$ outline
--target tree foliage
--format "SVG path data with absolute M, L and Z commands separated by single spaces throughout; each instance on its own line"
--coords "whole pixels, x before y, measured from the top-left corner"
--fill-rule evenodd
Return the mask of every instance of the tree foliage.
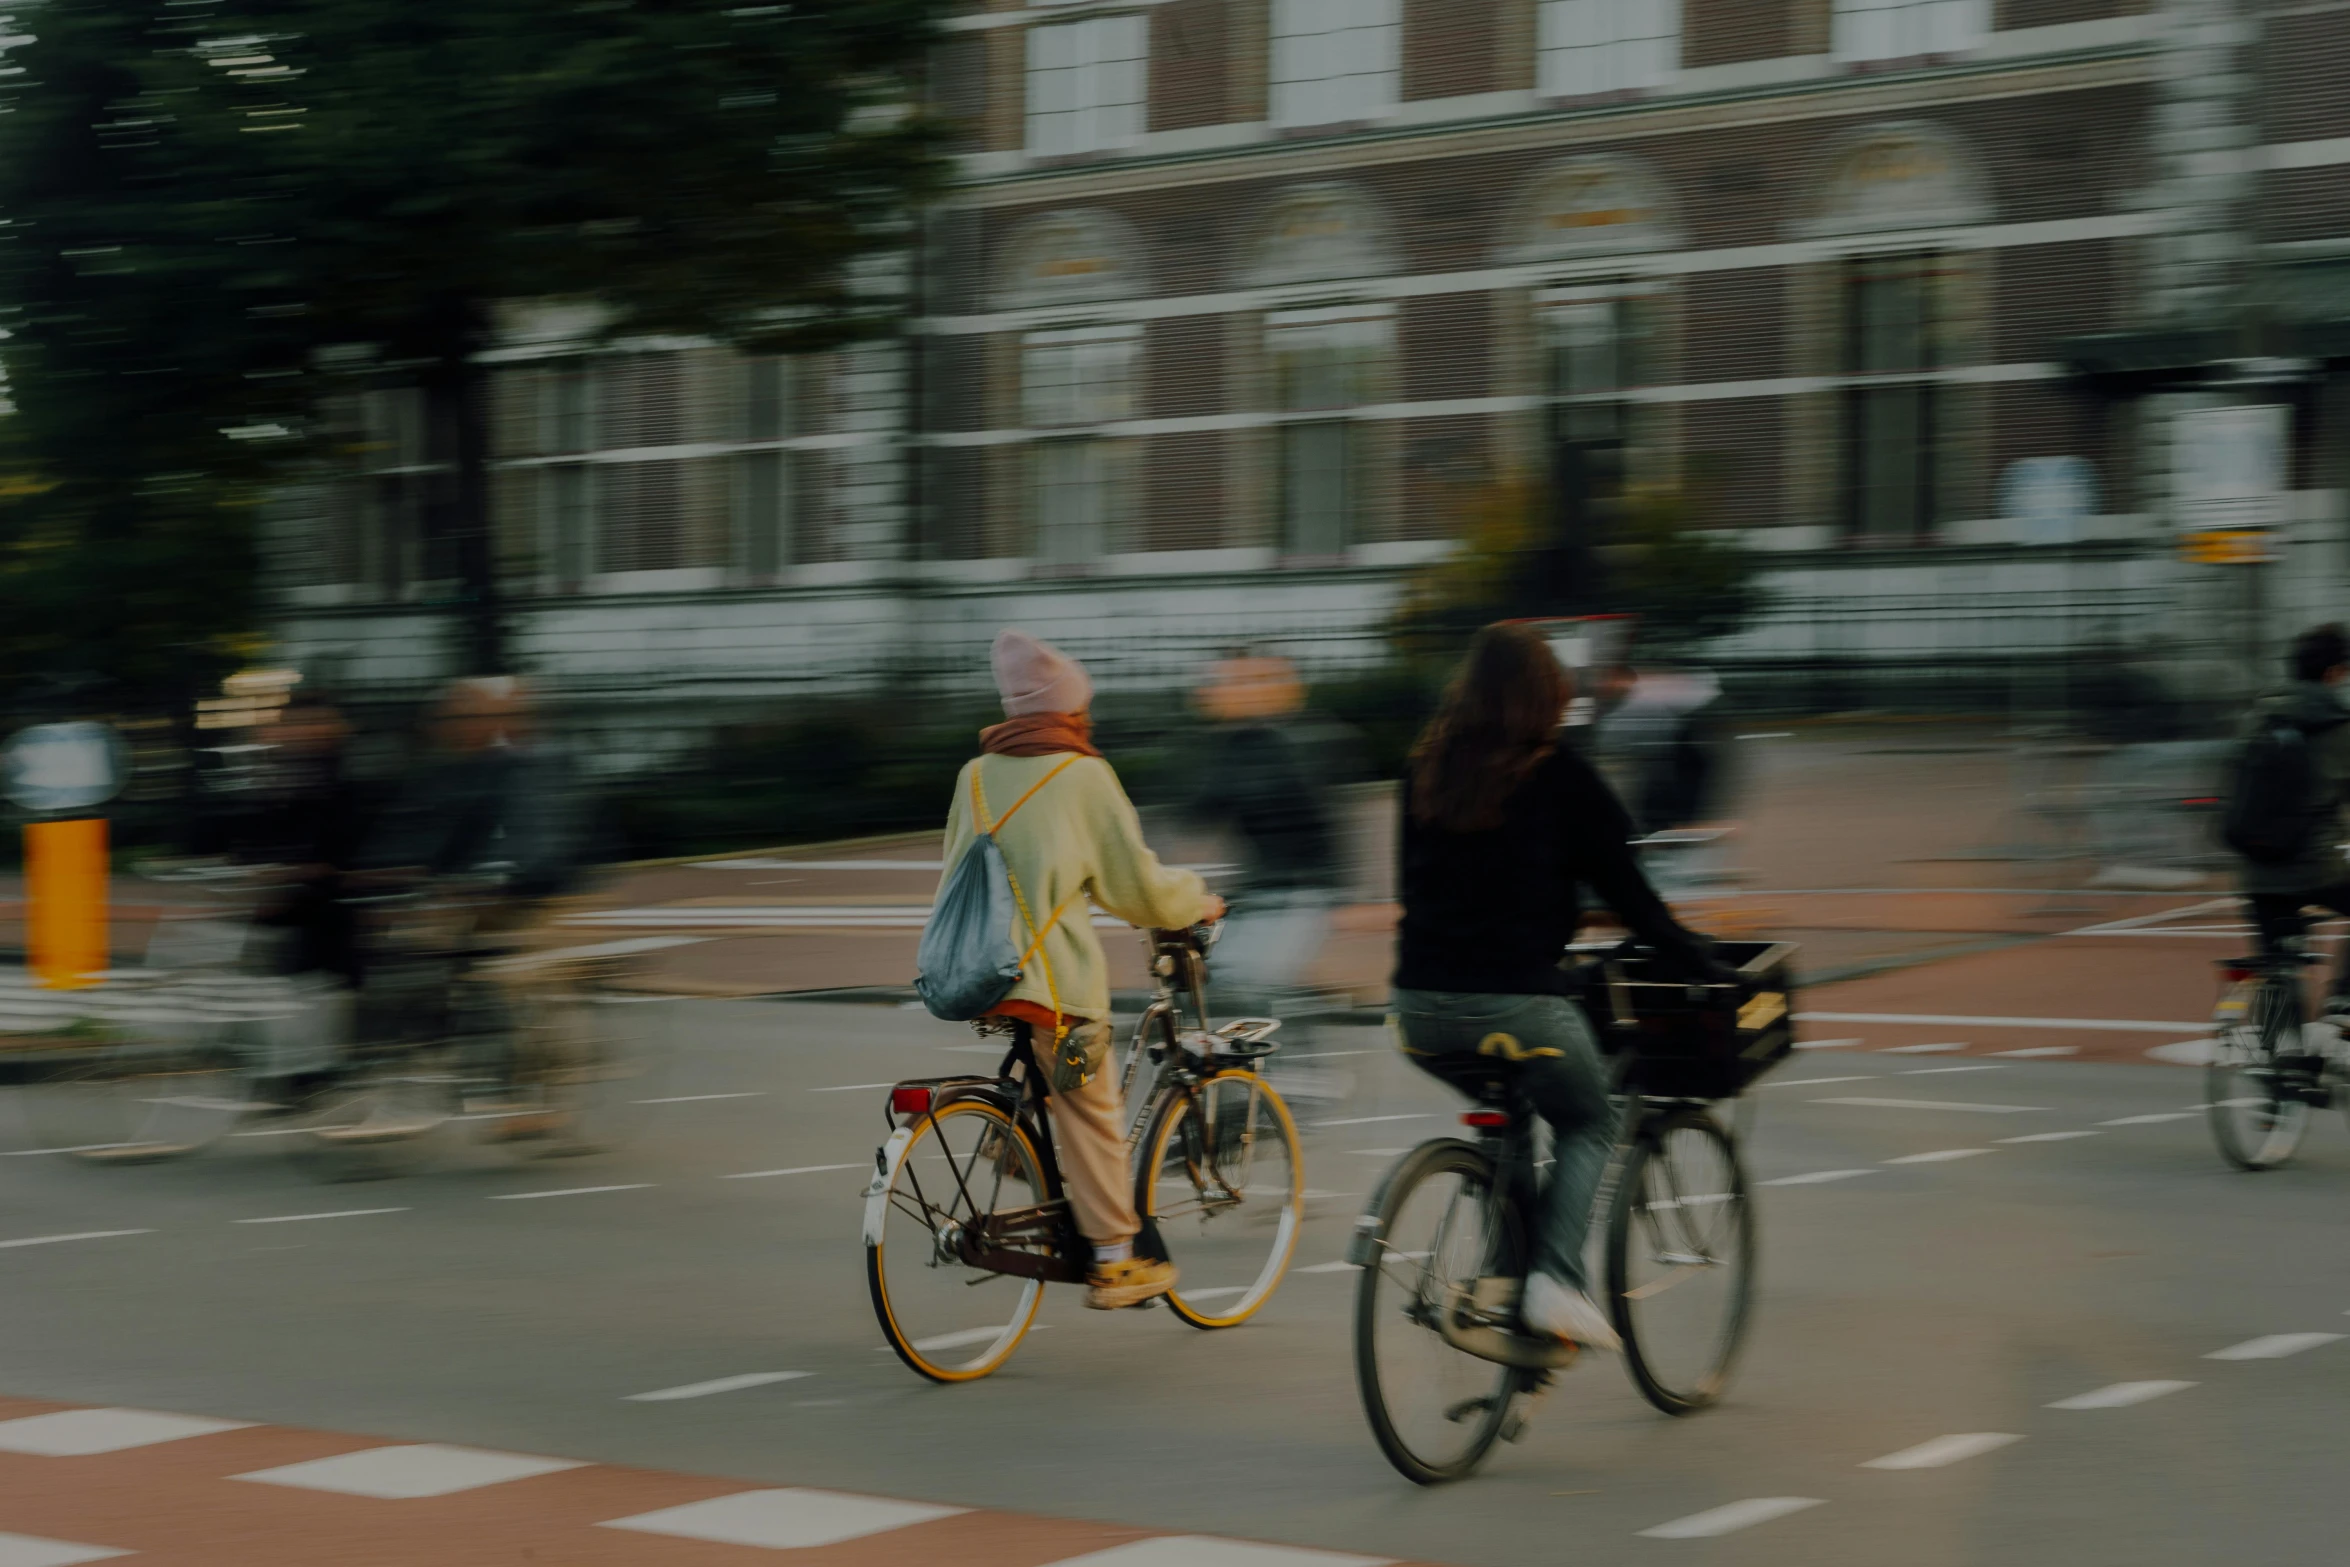
M 902 245 L 910 208 L 939 183 L 941 126 L 908 108 L 944 0 L 807 0 L 769 6 L 710 0 L 503 0 L 456 6 L 361 0 L 18 0 L 0 127 L 0 322 L 15 416 L 5 434 L 16 486 L 0 485 L 0 658 L 129 670 L 166 649 L 221 648 L 254 625 L 252 522 L 263 490 L 319 458 L 320 407 L 330 394 L 372 381 L 423 385 L 452 478 L 436 505 L 477 594 L 489 593 L 482 356 L 502 303 L 535 298 L 591 302 L 600 335 L 688 334 L 755 349 L 816 348 L 886 327 L 904 301 L 858 264 Z M 495 661 L 495 603 L 476 604 L 473 660 Z

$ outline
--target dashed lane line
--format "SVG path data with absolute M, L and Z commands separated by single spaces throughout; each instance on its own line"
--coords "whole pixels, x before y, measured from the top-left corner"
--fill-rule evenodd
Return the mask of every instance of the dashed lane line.
M 2001 1063 L 1979 1063 L 1975 1064 L 1908 1069 L 1899 1074 L 1903 1076 L 1920 1075 L 1942 1075 L 2004 1069 Z
M 1935 1054 L 1959 1052 L 1968 1048 L 1968 1042 L 1937 1042 L 1887 1047 L 1875 1053 L 1894 1054 Z
M 1797 1012 L 1795 1021 L 1843 1022 L 1946 1027 L 1984 1027 L 2185 1034 L 2202 1034 L 2210 1028 L 2209 1021 L 2183 1022 L 2139 1020 L 1898 1013 Z
M 1759 1183 L 1765 1186 L 1788 1186 L 1827 1183 L 1875 1173 L 1868 1169 L 1842 1169 L 1813 1172 L 1768 1180 Z
M 486 1200 L 530 1200 L 648 1189 L 658 1183 L 625 1183 L 587 1187 L 499 1194 Z
M 1995 1140 L 2003 1144 L 2022 1144 L 2052 1142 L 2094 1137 L 2102 1134 L 2097 1131 L 2084 1129 L 2035 1133 Z
M 2199 1112 L 2193 1111 L 2179 1111 L 2175 1112 L 2144 1114 L 2122 1117 L 2099 1122 L 2099 1126 L 2107 1127 L 2155 1124 L 2193 1118 Z
M 68 1233 L 15 1239 L 0 1241 L 0 1249 L 38 1246 L 70 1242 L 141 1235 L 156 1233 L 150 1228 L 137 1228 Z
M 802 1371 L 782 1371 L 742 1374 L 625 1396 L 623 1401 L 640 1402 L 662 1402 L 686 1400 L 807 1378 L 814 1374 Z
M 1327 1274 L 1360 1271 L 1360 1266 L 1351 1262 L 1341 1260 L 1308 1266 L 1295 1270 L 1301 1273 L 1310 1274 Z
M 732 1180 L 759 1179 L 790 1176 L 802 1174 L 833 1172 L 867 1168 L 868 1164 L 861 1162 L 781 1168 L 724 1175 L 718 1178 Z
M 2020 1434 L 1980 1432 L 1945 1435 L 1863 1463 L 1860 1467 L 1884 1470 L 1906 1470 L 1941 1467 L 1985 1454 L 2023 1439 Z
M 1859 1038 L 1840 1038 L 1834 1039 L 1799 1041 L 1795 1043 L 1794 1050 L 1818 1050 L 1842 1048 L 1860 1045 L 1865 1042 Z
M 1878 1080 L 1874 1074 L 1785 1080 L 1761 1085 L 1768 1087 L 1820 1086 L 1835 1084 Z
M 2000 1056 L 2018 1058 L 2044 1058 L 2077 1055 L 2080 1047 L 2071 1045 L 2024 1048 L 1990 1053 Z
M 304 1213 L 245 1218 L 231 1221 L 240 1224 L 271 1224 L 325 1220 L 408 1212 L 414 1211 L 407 1207 L 381 1207 L 372 1208 Z
M 644 1099 L 633 1102 L 639 1105 L 662 1105 L 731 1100 L 765 1096 L 766 1091 L 739 1091 L 735 1092 L 697 1094 Z
M 1795 1497 L 1763 1497 L 1734 1502 L 1639 1531 L 1642 1537 L 1662 1539 L 1694 1539 L 1720 1536 L 1824 1504 L 1824 1499 Z
M 2341 1340 L 2346 1335 L 2336 1333 L 2303 1332 L 2266 1335 L 2205 1354 L 2205 1360 L 2238 1361 L 2282 1358 Z
M 1950 1111 L 1956 1112 L 1996 1114 L 2041 1112 L 2049 1107 L 1874 1097 L 1829 1097 L 1812 1101 L 1816 1103 L 1864 1107 Z
M 1988 1148 L 1971 1147 L 1936 1150 L 1886 1159 L 1884 1164 L 1895 1165 L 1922 1164 L 1948 1162 L 1989 1154 L 1996 1150 Z
M 836 1085 L 811 1088 L 807 1092 L 830 1093 L 865 1091 L 893 1088 L 897 1085 L 893 1082 L 878 1082 L 847 1085 Z
M 2045 1408 L 2061 1410 L 2095 1410 L 2128 1407 L 2190 1388 L 2198 1384 L 2180 1380 L 2146 1380 L 2121 1382 L 2050 1403 Z
M 1308 1124 L 1317 1128 L 1330 1128 L 1387 1123 L 1409 1120 L 1435 1118 L 1435 1112 L 1418 1112 L 1411 1113 L 1349 1118 L 1317 1121 Z

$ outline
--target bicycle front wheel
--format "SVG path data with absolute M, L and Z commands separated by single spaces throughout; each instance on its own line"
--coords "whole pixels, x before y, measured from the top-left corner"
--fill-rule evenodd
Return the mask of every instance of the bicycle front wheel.
M 891 1347 L 909 1368 L 936 1382 L 962 1382 L 984 1377 L 1008 1360 L 1036 1316 L 1043 1288 L 1041 1281 L 974 1267 L 964 1260 L 965 1237 L 1020 1224 L 1025 1244 L 1000 1236 L 998 1242 L 1048 1259 L 1042 1208 L 1047 1190 L 1036 1149 L 1024 1129 L 994 1106 L 968 1101 L 945 1106 L 894 1133 L 868 1194 L 864 1233 L 869 1288 L 881 1327 Z
M 1742 1341 L 1750 1302 L 1756 1231 L 1745 1176 L 1730 1137 L 1713 1117 L 1700 1109 L 1672 1112 L 1642 1131 L 1624 1157 L 1611 1204 L 1606 1238 L 1611 1314 L 1623 1340 L 1626 1364 L 1641 1393 L 1659 1410 L 1676 1416 L 1691 1413 L 1718 1401 Z
M 1391 1172 L 1365 1218 L 1374 1224 L 1375 1255 L 1358 1277 L 1355 1328 L 1356 1379 L 1368 1422 L 1383 1453 L 1398 1471 L 1421 1485 L 1458 1479 L 1472 1472 L 1500 1435 L 1515 1395 L 1532 1385 L 1532 1375 L 1455 1349 L 1437 1330 L 1440 1317 L 1490 1275 L 1522 1280 L 1525 1268 L 1523 1238 L 1514 1211 L 1495 1199 L 1493 1165 L 1481 1151 L 1464 1143 L 1444 1139 L 1415 1149 Z
M 185 1156 L 212 1146 L 257 1105 L 248 1060 L 223 1030 L 211 1030 L 181 1041 L 114 1041 L 65 1064 L 27 1093 L 28 1112 L 43 1146 L 98 1163 L 139 1163 Z
M 2206 1074 L 2208 1114 L 2215 1140 L 2224 1158 L 2247 1172 L 2273 1168 L 2292 1158 L 2306 1132 L 2310 1109 L 2285 1083 L 2277 1067 L 2278 1055 L 2299 1051 L 2300 1005 L 2291 981 L 2271 979 L 2257 984 L 2240 1019 L 2216 1030 Z
M 1188 1093 L 1174 1092 L 1164 1099 L 1145 1138 L 1136 1207 L 1152 1222 L 1179 1275 L 1165 1301 L 1181 1320 L 1202 1330 L 1235 1326 L 1256 1313 L 1276 1290 L 1294 1253 L 1305 1208 L 1302 1157 L 1293 1120 L 1281 1097 L 1253 1072 L 1235 1069 L 1216 1074 Z

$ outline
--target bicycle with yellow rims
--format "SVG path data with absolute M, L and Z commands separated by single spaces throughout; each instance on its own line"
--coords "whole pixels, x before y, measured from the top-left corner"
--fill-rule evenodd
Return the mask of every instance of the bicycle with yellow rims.
M 888 1103 L 891 1137 L 877 1153 L 864 1220 L 868 1283 L 885 1339 L 909 1368 L 937 1382 L 984 1378 L 1007 1361 L 1034 1323 L 1046 1283 L 1086 1283 L 1092 1249 L 1076 1229 L 1059 1170 L 1026 1025 L 987 1024 L 1012 1036 L 998 1074 L 917 1080 L 893 1084 Z M 1274 1019 L 1245 1019 L 1210 1028 L 1206 1014 L 1204 958 L 1215 928 L 1147 932 L 1159 992 L 1137 1028 L 1123 1078 L 1129 1092 L 1149 1077 L 1130 1143 L 1136 1154 L 1137 1253 L 1174 1260 L 1180 1279 L 1164 1300 L 1179 1319 L 1203 1330 L 1235 1326 L 1256 1314 L 1276 1291 L 1293 1255 L 1303 1216 L 1305 1188 L 1296 1128 L 1284 1102 L 1256 1070 L 1273 1048 Z M 1182 1025 L 1182 1000 L 1189 1000 L 1197 1027 Z

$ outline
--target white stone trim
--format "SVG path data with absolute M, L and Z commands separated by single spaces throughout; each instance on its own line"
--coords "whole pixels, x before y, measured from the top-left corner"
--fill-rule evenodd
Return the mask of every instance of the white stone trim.
M 1540 286 L 1570 281 L 1575 274 L 1669 276 L 1801 265 L 1851 254 L 1890 249 L 1983 250 L 2101 239 L 2131 239 L 2166 230 L 2170 219 L 2163 211 L 2133 211 L 2077 218 L 1806 238 L 1766 244 L 1486 268 L 1457 272 L 1347 279 L 1347 291 L 1369 298 L 1389 300 Z M 1138 299 L 1102 312 L 1126 320 L 1145 321 L 1326 304 L 1333 285 L 1323 282 Z M 1066 319 L 1066 311 L 1022 310 L 972 315 L 919 318 L 907 323 L 910 332 L 951 335 L 1021 331 Z

